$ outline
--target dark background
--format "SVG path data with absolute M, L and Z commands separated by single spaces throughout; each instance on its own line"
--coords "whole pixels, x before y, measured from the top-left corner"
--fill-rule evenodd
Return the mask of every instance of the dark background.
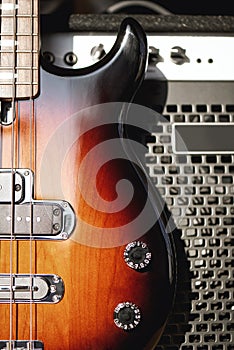
M 95 14 L 108 13 L 108 9 L 115 4 L 122 3 L 118 0 L 40 0 L 40 4 L 42 17 L 41 24 L 41 28 L 43 32 L 54 31 L 60 31 L 69 30 L 68 25 L 68 19 L 71 14 L 88 14 L 86 13 Z M 151 3 L 161 6 L 172 14 L 183 15 L 203 15 L 234 16 L 234 4 L 233 0 L 221 0 L 217 1 L 205 0 L 150 0 Z M 137 14 L 161 14 L 161 13 L 150 10 L 143 4 L 147 5 L 147 0 L 138 0 L 138 4 L 141 3 L 141 6 L 135 4 L 135 0 L 130 0 L 127 2 L 133 6 L 128 6 L 116 13 Z
M 233 0 L 221 0 L 217 1 L 205 0 L 151 0 L 155 3 L 160 5 L 164 7 L 170 11 L 176 14 L 183 14 L 206 15 L 234 15 L 234 7 Z M 116 0 L 50 0 L 41 0 L 41 9 L 43 13 L 49 13 L 57 11 L 64 12 L 83 13 L 100 13 L 104 12 L 110 6 L 114 4 L 120 2 Z M 129 0 L 133 3 L 134 3 L 134 0 Z

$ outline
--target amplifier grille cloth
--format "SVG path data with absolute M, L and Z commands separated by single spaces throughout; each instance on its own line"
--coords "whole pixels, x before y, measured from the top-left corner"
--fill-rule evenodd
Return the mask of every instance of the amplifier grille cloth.
M 177 252 L 179 263 L 178 289 L 174 307 L 163 335 L 159 344 L 155 349 L 160 350 L 164 349 L 171 350 L 177 349 L 188 350 L 234 350 L 234 326 L 233 321 L 234 299 L 233 295 L 234 285 L 233 279 L 234 265 L 233 255 L 234 217 L 234 154 L 206 155 L 178 155 L 172 153 L 172 123 L 177 122 L 193 123 L 214 122 L 234 122 L 234 105 L 187 105 L 167 105 L 164 109 L 164 122 L 159 122 L 155 127 L 152 134 L 155 138 L 155 142 L 148 144 L 148 153 L 146 157 L 146 162 L 151 178 L 164 198 L 174 218 L 175 223 L 181 233 L 181 240 L 184 246 L 181 251 L 184 255 Z

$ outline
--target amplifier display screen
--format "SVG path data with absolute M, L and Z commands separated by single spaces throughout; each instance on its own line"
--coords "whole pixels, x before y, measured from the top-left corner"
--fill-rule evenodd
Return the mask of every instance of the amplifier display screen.
M 175 153 L 216 153 L 234 153 L 234 124 L 228 123 L 212 123 L 190 124 L 179 123 L 173 125 L 172 133 L 172 137 L 173 151 Z

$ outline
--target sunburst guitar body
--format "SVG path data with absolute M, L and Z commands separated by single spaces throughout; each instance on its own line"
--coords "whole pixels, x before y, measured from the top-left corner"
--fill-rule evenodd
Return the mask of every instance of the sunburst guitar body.
M 126 19 L 122 24 L 114 47 L 102 60 L 88 68 L 77 70 L 59 68 L 42 61 L 39 82 L 40 88 L 35 96 L 28 100 L 17 96 L 17 91 L 12 98 L 3 96 L 1 100 L 2 112 L 1 134 L 0 209 L 0 349 L 93 350 L 153 349 L 163 330 L 172 302 L 175 285 L 175 268 L 172 243 L 166 228 L 167 216 L 164 211 L 157 208 L 158 198 L 151 186 L 148 177 L 133 152 L 136 141 L 128 139 L 125 126 L 132 107 L 130 103 L 144 76 L 147 58 L 147 45 L 145 35 L 138 23 L 131 19 Z M 134 147 L 128 150 L 128 142 Z

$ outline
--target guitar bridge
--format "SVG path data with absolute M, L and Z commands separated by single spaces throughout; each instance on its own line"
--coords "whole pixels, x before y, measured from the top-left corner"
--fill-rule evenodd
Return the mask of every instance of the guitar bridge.
M 34 274 L 36 275 L 13 274 L 0 274 L 0 304 L 13 303 L 39 303 L 54 304 L 59 302 L 63 298 L 64 292 L 64 285 L 63 281 L 59 276 L 55 275 L 42 275 Z
M 40 341 L 19 341 L 21 340 L 13 341 L 2 341 L 4 340 L 0 341 L 0 350 L 44 350 L 44 346 L 42 342 Z
M 19 240 L 67 240 L 71 235 L 75 226 L 75 215 L 73 210 L 69 203 L 65 201 L 48 201 L 50 200 L 42 201 L 32 199 L 33 195 L 33 174 L 31 170 L 27 169 L 18 169 L 14 170 L 8 169 L 0 169 L 0 239 L 5 240 L 10 240 L 14 239 Z

